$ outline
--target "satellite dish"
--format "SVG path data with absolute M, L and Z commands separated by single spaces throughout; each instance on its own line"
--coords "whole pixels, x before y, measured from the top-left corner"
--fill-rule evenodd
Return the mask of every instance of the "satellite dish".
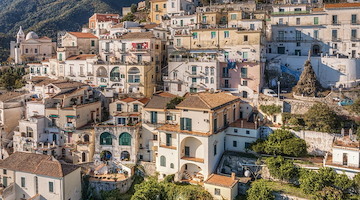
M 250 177 L 251 176 L 251 172 L 248 170 L 247 169 L 244 173 L 245 177 Z

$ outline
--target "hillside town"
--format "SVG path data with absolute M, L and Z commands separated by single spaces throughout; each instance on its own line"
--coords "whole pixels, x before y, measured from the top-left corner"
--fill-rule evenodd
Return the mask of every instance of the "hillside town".
M 265 200 L 269 199 L 320 200 L 360 199 L 360 69 L 360 3 L 356 0 L 338 3 L 325 3 L 320 0 L 291 0 L 262 3 L 253 1 L 234 2 L 223 0 L 212 1 L 186 0 L 151 0 L 141 2 L 116 13 L 94 13 L 79 32 L 60 31 L 56 41 L 45 35 L 39 35 L 32 31 L 26 32 L 20 25 L 15 41 L 11 41 L 9 64 L 0 67 L 0 81 L 3 86 L 0 91 L 0 200 L 27 200 L 144 199 Z

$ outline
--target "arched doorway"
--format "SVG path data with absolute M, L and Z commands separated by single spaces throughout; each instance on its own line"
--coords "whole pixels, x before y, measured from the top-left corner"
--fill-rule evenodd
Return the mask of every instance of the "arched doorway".
M 112 157 L 112 153 L 109 151 L 104 150 L 104 151 L 101 152 L 100 157 L 101 161 L 107 161 L 111 159 Z
M 316 44 L 314 46 L 313 44 L 312 51 L 312 55 L 318 56 L 320 53 L 320 46 Z
M 122 150 L 120 159 L 123 161 L 129 161 L 130 159 L 130 155 L 128 151 L 123 151 Z
M 119 67 L 115 67 L 111 70 L 110 75 L 110 80 L 114 82 L 119 82 L 120 80 L 120 72 Z

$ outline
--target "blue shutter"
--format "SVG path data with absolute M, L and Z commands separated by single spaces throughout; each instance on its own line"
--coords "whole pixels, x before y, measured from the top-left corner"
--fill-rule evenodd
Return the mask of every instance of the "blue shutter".
M 185 130 L 184 125 L 184 118 L 180 118 L 180 130 Z

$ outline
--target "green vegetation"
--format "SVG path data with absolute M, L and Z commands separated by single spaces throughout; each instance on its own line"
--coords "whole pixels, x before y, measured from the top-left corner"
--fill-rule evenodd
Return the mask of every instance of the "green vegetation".
M 177 105 L 182 102 L 185 98 L 183 97 L 176 97 L 170 101 L 166 106 L 167 109 L 175 109 L 176 105 Z
M 131 199 L 132 200 L 174 200 L 178 199 L 199 200 L 209 200 L 213 199 L 210 193 L 209 193 L 200 186 L 191 185 L 174 183 L 173 182 L 174 175 L 170 175 L 163 180 L 165 181 L 159 182 L 155 177 L 151 177 L 143 183 L 135 185 L 135 192 Z
M 342 191 L 338 189 L 331 187 L 324 187 L 322 190 L 317 192 L 313 198 L 313 200 L 340 200 L 344 199 L 344 195 Z
M 270 174 L 275 178 L 280 179 L 285 181 L 289 181 L 295 178 L 297 178 L 298 174 L 298 168 L 294 165 L 292 161 L 288 160 L 285 160 L 283 157 L 280 156 L 276 157 L 271 157 L 265 160 L 268 167 Z
M 289 183 L 271 181 L 267 180 L 263 180 L 263 182 L 266 186 L 267 187 L 274 192 L 287 194 L 289 195 L 298 197 L 303 198 L 308 198 L 312 196 L 312 195 L 305 194 L 299 187 L 295 186 L 292 184 L 287 184 Z M 256 180 L 255 182 L 257 182 Z
M 358 115 L 360 114 L 360 99 L 357 99 L 352 105 L 348 106 L 348 110 Z
M 0 86 L 8 90 L 18 89 L 24 86 L 23 76 L 25 75 L 25 69 L 22 67 L 9 67 L 1 69 L 0 70 Z
M 137 12 L 137 8 L 138 8 L 137 4 L 132 4 L 131 7 L 131 12 L 133 13 Z
M 266 114 L 270 116 L 274 115 L 275 114 L 281 113 L 281 108 L 283 107 L 275 105 L 274 104 L 272 105 L 260 105 L 260 110 L 261 110 Z
M 328 106 L 325 104 L 321 104 L 319 103 L 314 105 L 305 113 L 304 118 L 305 123 L 308 129 L 318 131 L 325 132 L 329 132 L 329 133 L 337 131 L 341 126 L 340 121 L 341 121 L 334 111 Z
M 263 180 L 257 180 L 251 184 L 251 188 L 247 191 L 247 200 L 271 200 L 275 199 L 275 197 L 273 193 L 275 191 L 266 183 L 269 181 Z
M 135 19 L 135 15 L 133 13 L 129 13 L 120 20 L 122 21 L 134 21 Z
M 273 132 L 275 133 L 270 134 L 267 140 L 262 140 L 260 139 L 253 143 L 250 148 L 254 151 L 260 153 L 264 153 L 274 155 L 281 155 L 292 156 L 296 157 L 303 156 L 307 154 L 305 141 L 301 139 L 294 136 L 290 131 L 282 129 L 278 129 Z

